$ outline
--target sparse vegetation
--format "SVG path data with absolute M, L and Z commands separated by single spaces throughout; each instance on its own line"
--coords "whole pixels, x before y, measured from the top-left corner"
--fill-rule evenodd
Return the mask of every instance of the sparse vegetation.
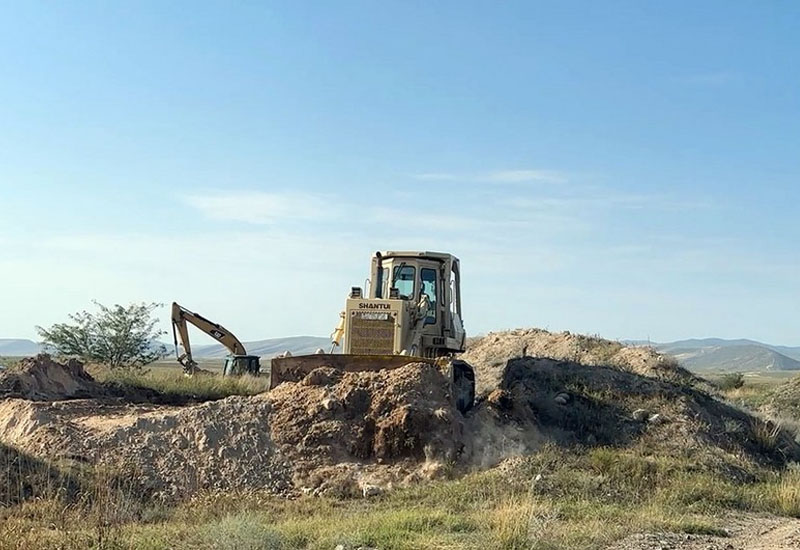
M 122 476 L 84 470 L 80 472 L 81 490 L 70 492 L 52 486 L 25 502 L 5 509 L 0 527 L 0 549 L 24 547 L 34 549 L 76 548 L 183 549 L 330 549 L 341 543 L 349 547 L 364 545 L 383 549 L 438 548 L 599 548 L 631 532 L 661 530 L 695 534 L 722 534 L 716 516 L 727 511 L 765 512 L 787 516 L 800 516 L 800 471 L 795 466 L 779 473 L 744 462 L 737 463 L 743 474 L 739 480 L 698 468 L 694 457 L 650 456 L 635 448 L 565 449 L 550 445 L 537 454 L 521 459 L 503 469 L 473 474 L 466 477 L 398 490 L 377 498 L 341 500 L 311 496 L 292 500 L 261 494 L 205 494 L 167 509 L 139 495 L 132 495 Z
M 0 356 L 0 365 L 5 366 L 3 367 L 10 368 L 16 366 L 19 362 L 20 357 L 12 357 Z
M 82 462 L 37 460 L 9 449 L 4 469 L 5 508 L 0 508 L 0 550 L 22 547 L 38 550 L 91 548 L 104 549 L 319 549 L 373 547 L 384 550 L 420 548 L 599 549 L 631 533 L 662 531 L 699 535 L 723 535 L 727 514 L 748 512 L 800 517 L 800 470 L 794 463 L 784 467 L 786 438 L 779 423 L 752 417 L 690 388 L 695 382 L 676 375 L 675 379 L 663 361 L 654 367 L 654 378 L 649 380 L 624 369 L 543 363 L 529 367 L 538 374 L 530 379 L 529 395 L 544 404 L 558 391 L 566 391 L 575 400 L 564 410 L 577 416 L 584 406 L 592 414 L 577 417 L 582 426 L 591 417 L 592 437 L 546 444 L 524 457 L 512 459 L 499 468 L 464 475 L 464 465 L 454 464 L 436 481 L 389 491 L 373 497 L 307 496 L 291 499 L 257 491 L 201 492 L 167 504 L 152 497 L 128 465 L 92 467 Z M 266 390 L 267 378 L 224 378 L 217 374 L 186 377 L 175 368 L 155 367 L 146 372 L 93 367 L 92 374 L 106 386 L 151 390 L 170 399 L 203 401 L 238 394 L 249 395 Z M 767 384 L 752 384 L 750 376 L 718 393 L 735 402 L 744 396 L 766 402 L 773 389 Z M 665 416 L 667 424 L 639 424 L 630 413 L 639 408 Z M 705 413 L 694 433 L 684 421 L 686 405 Z M 636 437 L 622 438 L 623 429 L 629 428 Z
M 96 366 L 92 371 L 93 376 L 103 384 L 128 390 L 151 390 L 158 393 L 167 401 L 174 400 L 179 401 L 183 400 L 206 401 L 219 399 L 234 395 L 254 395 L 267 390 L 269 385 L 268 376 L 256 377 L 247 375 L 239 376 L 223 376 L 213 373 L 208 374 L 200 372 L 192 376 L 187 376 L 177 369 L 161 369 L 144 372 L 113 370 Z
M 717 384 L 718 388 L 723 391 L 728 391 L 741 388 L 745 383 L 744 374 L 737 372 L 733 373 L 727 373 L 723 375 L 718 379 Z
M 796 376 L 776 387 L 765 396 L 765 405 L 770 409 L 773 414 L 789 419 L 794 422 L 800 423 L 800 376 Z

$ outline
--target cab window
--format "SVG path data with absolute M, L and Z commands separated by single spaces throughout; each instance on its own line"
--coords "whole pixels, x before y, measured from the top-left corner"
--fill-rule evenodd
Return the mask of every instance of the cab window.
M 402 265 L 400 266 L 395 266 L 393 272 L 394 287 L 398 289 L 398 292 L 401 298 L 406 299 L 411 299 L 414 297 L 415 289 L 416 268 L 414 266 Z
M 424 324 L 435 324 L 436 320 L 436 306 L 437 302 L 436 287 L 436 277 L 437 273 L 435 269 L 427 268 L 423 268 L 421 271 L 421 284 L 422 286 L 420 296 L 421 299 L 423 294 L 427 295 L 430 302 L 430 307 Z

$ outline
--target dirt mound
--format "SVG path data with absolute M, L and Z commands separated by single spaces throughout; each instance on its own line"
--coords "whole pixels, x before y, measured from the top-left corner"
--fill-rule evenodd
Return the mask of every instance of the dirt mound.
M 552 441 L 562 445 L 601 446 L 639 445 L 650 453 L 689 453 L 697 456 L 726 454 L 732 457 L 742 457 L 758 463 L 780 466 L 800 458 L 800 447 L 789 433 L 748 413 L 717 400 L 709 394 L 686 385 L 611 367 L 590 366 L 568 361 L 525 357 L 510 360 L 503 369 L 499 387 L 478 405 L 478 410 L 493 417 L 496 423 L 517 426 L 516 439 L 513 431 L 505 431 L 511 448 L 514 442 L 527 451 L 535 450 L 537 440 Z
M 270 419 L 274 442 L 291 461 L 296 473 L 295 480 L 299 486 L 320 492 L 349 493 L 363 489 L 365 485 L 385 485 L 389 482 L 402 482 L 406 476 L 429 475 L 443 464 L 455 460 L 463 444 L 463 419 L 452 402 L 446 377 L 438 368 L 426 363 L 414 363 L 391 371 L 346 373 L 328 368 L 315 369 L 299 383 L 283 383 L 266 396 L 274 406 Z M 391 464 L 396 467 L 376 469 L 372 466 Z
M 34 357 L 23 359 L 16 367 L 0 372 L 0 397 L 20 397 L 25 399 L 43 401 L 105 396 L 106 391 L 84 370 L 82 362 L 72 359 L 63 364 L 55 361 L 47 354 L 40 354 Z
M 568 361 L 585 365 L 603 365 L 644 375 L 699 385 L 704 385 L 702 381 L 678 365 L 673 359 L 661 355 L 651 348 L 639 347 L 627 347 L 620 343 L 592 336 L 578 335 L 567 332 L 553 333 L 539 329 L 531 328 L 492 333 L 484 337 L 473 339 L 462 358 L 472 365 L 476 372 L 476 390 L 478 394 L 488 393 L 500 384 L 504 368 L 510 359 L 522 357 L 534 357 Z
M 270 403 L 260 398 L 233 397 L 186 408 L 99 402 L 93 400 L 65 401 L 50 403 L 11 399 L 0 402 L 0 441 L 40 457 L 54 459 L 70 459 L 93 464 L 103 464 L 130 475 L 132 488 L 137 492 L 164 499 L 186 497 L 200 490 L 221 490 L 251 488 L 266 489 L 275 493 L 286 493 L 291 486 L 288 467 L 276 453 L 270 437 L 268 418 L 271 410 Z
M 735 468 L 743 460 L 779 466 L 800 458 L 800 447 L 783 430 L 730 406 L 691 385 L 694 379 L 648 350 L 626 348 L 608 341 L 533 330 L 491 335 L 472 347 L 468 356 L 485 391 L 466 416 L 457 411 L 445 372 L 427 363 L 412 363 L 396 369 L 371 372 L 344 372 L 331 368 L 317 369 L 298 382 L 286 382 L 267 393 L 180 407 L 149 403 L 132 403 L 119 398 L 90 399 L 49 402 L 10 398 L 0 401 L 0 442 L 40 458 L 68 459 L 109 466 L 128 475 L 138 492 L 168 500 L 187 497 L 203 490 L 264 490 L 283 495 L 305 492 L 343 496 L 373 494 L 391 486 L 497 464 L 504 459 L 533 452 L 546 443 L 570 446 L 634 446 L 649 454 L 683 453 L 706 464 L 714 460 L 724 475 L 746 475 Z M 44 395 L 73 396 L 94 386 L 76 374 L 60 382 L 56 391 L 47 379 L 25 394 L 39 400 Z M 77 366 L 54 368 L 48 358 L 29 361 L 27 373 L 51 368 L 59 377 Z M 581 361 L 529 357 L 533 354 L 577 356 Z M 68 387 L 67 381 L 78 379 L 88 384 Z M 31 373 L 28 389 L 38 378 Z
M 345 373 L 331 369 L 317 369 L 300 382 L 283 384 L 269 393 L 251 397 L 235 397 L 188 407 L 126 404 L 119 400 L 84 400 L 47 403 L 16 399 L 0 400 L 0 441 L 37 456 L 108 465 L 128 473 L 137 490 L 166 500 L 185 497 L 202 490 L 265 490 L 282 495 L 302 490 L 319 494 L 352 495 L 437 474 L 446 462 L 455 460 L 462 445 L 463 423 L 451 400 L 445 376 L 436 367 L 421 363 L 383 372 Z
M 780 419 L 789 419 L 795 422 L 800 422 L 800 376 L 796 376 L 774 388 L 770 394 L 764 407 L 764 411 L 772 417 Z

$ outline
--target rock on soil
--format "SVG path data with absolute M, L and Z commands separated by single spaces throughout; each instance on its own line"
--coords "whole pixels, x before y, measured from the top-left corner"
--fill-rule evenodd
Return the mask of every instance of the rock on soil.
M 35 357 L 23 359 L 17 366 L 0 372 L 0 397 L 20 397 L 25 399 L 38 401 L 96 397 L 105 395 L 104 389 L 85 371 L 81 362 L 72 359 L 63 364 L 55 361 L 47 354 L 40 354 Z

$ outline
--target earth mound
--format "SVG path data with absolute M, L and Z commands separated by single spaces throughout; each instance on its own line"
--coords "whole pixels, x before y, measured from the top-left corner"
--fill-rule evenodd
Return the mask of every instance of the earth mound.
M 570 446 L 638 446 L 650 453 L 685 453 L 701 459 L 722 457 L 733 462 L 741 458 L 765 465 L 781 466 L 800 459 L 800 446 L 789 433 L 777 426 L 718 400 L 707 393 L 687 385 L 610 367 L 584 365 L 576 362 L 526 357 L 510 359 L 503 370 L 499 387 L 479 404 L 478 410 L 487 409 L 495 419 L 495 424 L 512 424 L 517 426 L 517 440 L 521 448 L 535 451 L 526 440 L 534 432 L 542 440 Z
M 529 328 L 492 333 L 472 340 L 462 358 L 474 367 L 476 374 L 476 394 L 484 394 L 490 392 L 500 384 L 504 369 L 509 360 L 522 357 L 538 357 L 589 365 L 603 365 L 648 376 L 677 381 L 707 387 L 706 383 L 678 365 L 676 361 L 660 354 L 651 348 L 641 347 L 628 347 L 620 343 L 592 336 L 573 334 L 569 332 L 554 333 L 541 329 Z
M 767 400 L 763 408 L 768 415 L 778 419 L 789 419 L 795 422 L 800 422 L 800 376 L 794 376 L 773 389 Z
M 25 358 L 16 366 L 0 372 L 0 397 L 19 397 L 30 400 L 43 401 L 97 397 L 105 395 L 104 389 L 85 371 L 81 362 L 71 359 L 62 364 L 55 361 L 47 354 L 40 354 L 34 357 Z
M 39 459 L 69 460 L 108 466 L 127 473 L 140 492 L 165 500 L 183 499 L 199 492 L 264 490 L 284 496 L 303 492 L 338 496 L 373 495 L 385 489 L 443 475 L 494 466 L 505 459 L 535 452 L 545 444 L 581 448 L 596 446 L 629 446 L 649 455 L 681 453 L 726 475 L 746 475 L 742 460 L 778 467 L 800 458 L 800 447 L 785 430 L 721 402 L 702 389 L 693 376 L 649 349 L 628 348 L 602 339 L 529 330 L 490 335 L 473 345 L 465 358 L 472 364 L 483 391 L 466 416 L 457 411 L 445 372 L 427 363 L 411 363 L 393 370 L 347 372 L 323 366 L 296 382 L 286 382 L 264 394 L 182 406 L 136 402 L 117 397 L 63 400 L 83 394 L 96 395 L 97 385 L 74 364 L 55 368 L 47 357 L 27 361 L 28 382 L 8 394 L 28 397 L 0 399 L 0 442 Z M 56 379 L 39 381 L 35 374 L 52 370 Z
M 45 402 L 16 399 L 0 400 L 0 441 L 39 457 L 107 465 L 128 473 L 140 491 L 164 500 L 184 498 L 203 490 L 265 490 L 285 496 L 302 490 L 319 494 L 352 495 L 437 474 L 446 461 L 455 460 L 462 445 L 462 420 L 451 399 L 444 374 L 428 363 L 415 363 L 391 371 L 348 373 L 327 369 L 317 369 L 300 382 L 283 384 L 271 392 L 251 397 L 236 397 L 185 407 L 125 403 L 119 400 L 88 400 Z
M 29 456 L 10 446 L 0 443 L 0 459 L 1 471 L 3 476 L 0 480 L 0 508 L 9 507 L 29 499 L 42 495 L 54 487 L 60 488 L 64 493 L 74 495 L 79 489 L 79 483 L 69 475 L 61 472 L 46 461 Z
M 291 485 L 288 466 L 276 452 L 270 437 L 269 424 L 270 403 L 260 398 L 232 397 L 187 407 L 170 407 L 151 405 L 138 405 L 90 400 L 62 401 L 50 403 L 11 399 L 0 402 L 0 441 L 36 457 L 59 461 L 68 460 L 109 467 L 114 471 L 128 476 L 137 493 L 164 500 L 185 498 L 201 490 L 230 490 L 260 488 L 279 494 L 287 493 Z
M 463 417 L 455 408 L 445 375 L 436 367 L 427 363 L 412 363 L 398 369 L 374 372 L 344 372 L 329 368 L 316 369 L 299 382 L 281 384 L 266 396 L 273 405 L 270 421 L 274 441 L 284 456 L 289 457 L 295 471 L 295 481 L 299 486 L 318 492 L 351 493 L 363 490 L 366 485 L 382 486 L 390 483 L 407 481 L 417 476 L 431 476 L 444 464 L 456 460 L 463 445 Z

